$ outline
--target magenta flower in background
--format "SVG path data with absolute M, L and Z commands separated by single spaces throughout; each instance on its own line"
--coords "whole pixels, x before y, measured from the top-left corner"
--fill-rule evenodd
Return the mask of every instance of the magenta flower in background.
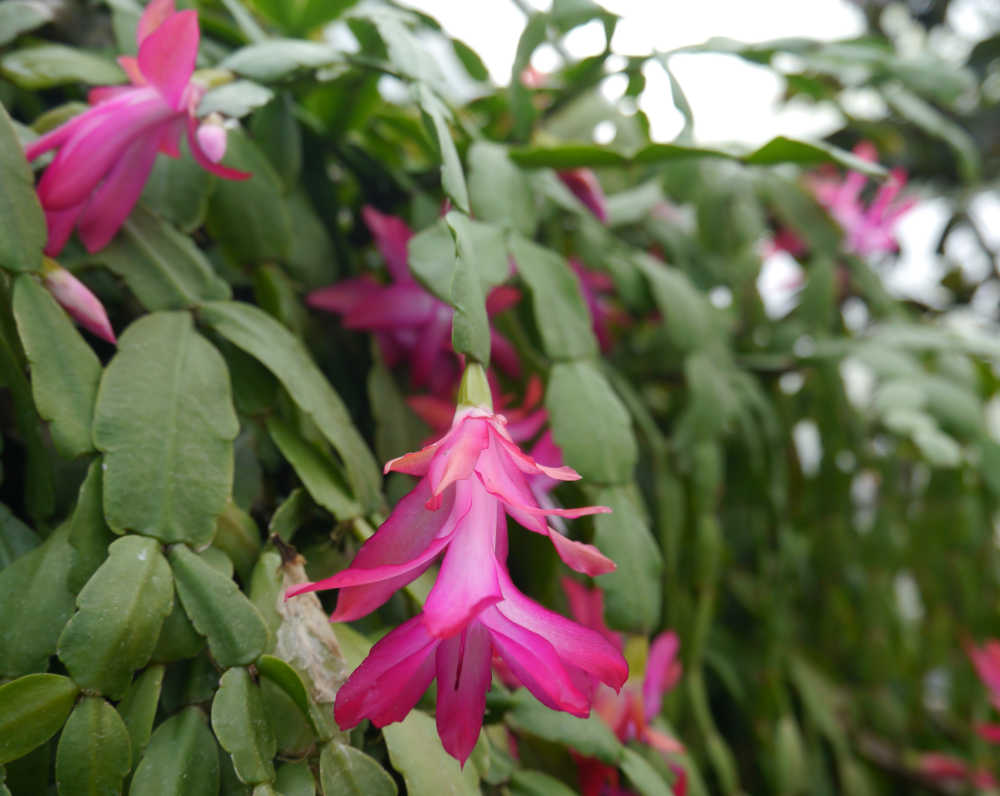
M 894 235 L 894 229 L 899 218 L 911 209 L 917 201 L 912 198 L 896 201 L 898 195 L 907 182 L 905 172 L 898 168 L 891 171 L 888 179 L 880 185 L 870 204 L 866 208 L 860 196 L 868 180 L 867 176 L 850 170 L 842 181 L 834 178 L 814 177 L 809 180 L 809 186 L 817 198 L 827 209 L 845 232 L 847 250 L 862 256 L 886 252 L 898 251 L 898 243 Z M 861 142 L 854 149 L 854 154 L 865 161 L 875 162 L 878 154 L 871 142 Z
M 628 314 L 609 300 L 608 295 L 614 292 L 614 282 L 608 274 L 588 268 L 574 258 L 570 258 L 569 263 L 575 273 L 592 319 L 592 327 L 602 351 L 606 352 L 612 347 L 613 341 L 612 329 L 626 326 L 630 320 Z
M 306 299 L 311 307 L 341 315 L 345 327 L 374 332 L 385 362 L 392 367 L 404 362 L 409 365 L 411 381 L 416 388 L 427 388 L 435 395 L 450 398 L 460 373 L 460 362 L 451 347 L 452 308 L 426 291 L 412 276 L 407 265 L 407 244 L 413 233 L 402 219 L 382 213 L 370 206 L 365 206 L 361 214 L 386 262 L 391 282 L 383 285 L 368 275 L 350 279 L 312 291 Z M 520 365 L 516 351 L 508 340 L 491 329 L 491 356 L 497 366 L 514 379 L 520 375 Z M 497 286 L 487 297 L 487 313 L 492 316 L 509 308 L 520 299 L 520 293 L 511 287 Z
M 199 127 L 195 112 L 205 88 L 191 80 L 199 43 L 198 18 L 194 10 L 175 12 L 173 0 L 152 0 L 141 16 L 137 30 L 138 56 L 118 58 L 133 85 L 95 88 L 88 97 L 93 107 L 36 140 L 25 151 L 30 161 L 49 151 L 59 150 L 39 181 L 38 196 L 45 211 L 48 228 L 47 255 L 59 253 L 75 227 L 88 251 L 96 252 L 108 244 L 139 198 L 159 151 L 178 158 L 181 134 L 186 131 L 189 147 L 199 166 L 227 179 L 245 179 L 251 175 L 218 164 L 225 150 L 224 130 L 214 121 Z
M 917 770 L 925 778 L 932 782 L 944 784 L 951 783 L 959 784 L 967 782 L 979 790 L 989 790 L 997 787 L 997 781 L 991 773 L 983 768 L 974 768 L 959 758 L 950 755 L 934 752 L 921 754 L 917 762 Z
M 1000 641 L 993 639 L 989 639 L 980 648 L 969 642 L 966 646 L 966 650 L 981 680 L 990 691 L 991 701 L 995 708 L 1000 710 Z M 1000 744 L 1000 724 L 981 723 L 976 727 L 976 731 L 984 738 L 994 744 Z
M 105 310 L 99 299 L 81 282 L 70 272 L 48 257 L 43 258 L 42 275 L 43 283 L 52 296 L 66 311 L 71 317 L 90 332 L 112 344 L 116 344 L 116 338 Z
M 681 677 L 682 665 L 678 658 L 679 640 L 674 631 L 667 631 L 654 638 L 648 652 L 645 673 L 640 683 L 630 679 L 618 693 L 600 686 L 594 696 L 594 708 L 622 742 L 636 741 L 656 749 L 665 755 L 682 754 L 685 748 L 677 740 L 648 724 L 660 713 L 664 694 L 673 689 Z M 577 621 L 598 632 L 620 650 L 624 649 L 623 636 L 608 628 L 604 620 L 603 595 L 599 589 L 590 589 L 569 578 L 563 578 L 563 587 L 569 601 L 571 613 Z M 618 770 L 598 760 L 577 756 L 582 796 L 601 796 L 605 794 L 629 794 L 618 786 Z M 673 789 L 673 793 L 683 796 L 686 792 L 686 775 L 678 765 L 668 763 L 677 776 Z
M 607 221 L 607 208 L 605 195 L 595 173 L 590 168 L 577 168 L 558 172 L 558 176 L 576 197 L 603 223 Z
M 338 693 L 334 713 L 340 727 L 351 727 L 367 716 L 379 727 L 404 718 L 434 677 L 438 678 L 437 724 L 444 748 L 463 763 L 474 745 L 481 725 L 493 654 L 502 659 L 513 675 L 547 706 L 582 716 L 589 713 L 592 695 L 598 682 L 619 689 L 627 676 L 627 666 L 619 650 L 598 632 L 582 627 L 534 603 L 515 588 L 506 570 L 508 514 L 529 530 L 548 536 L 564 563 L 591 576 L 612 571 L 615 565 L 593 546 L 568 539 L 547 525 L 546 516 L 576 517 L 610 511 L 600 506 L 566 509 L 540 508 L 529 489 L 528 478 L 542 473 L 561 481 L 580 477 L 570 468 L 542 466 L 520 450 L 507 431 L 504 416 L 492 413 L 486 376 L 479 365 L 468 366 L 452 427 L 440 440 L 388 463 L 385 468 L 420 477 L 415 489 L 401 500 L 373 537 L 364 543 L 349 568 L 329 578 L 290 589 L 285 597 L 319 589 L 340 588 L 333 621 L 350 621 L 371 612 L 426 569 L 443 553 L 441 568 L 421 614 L 383 638 Z

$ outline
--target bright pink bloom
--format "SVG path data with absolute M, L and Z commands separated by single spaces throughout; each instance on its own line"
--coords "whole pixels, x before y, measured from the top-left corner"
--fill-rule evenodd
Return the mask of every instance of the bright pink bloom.
M 578 282 L 592 319 L 592 327 L 602 351 L 608 351 L 613 344 L 612 328 L 625 326 L 629 321 L 629 316 L 607 298 L 607 294 L 614 293 L 614 282 L 608 274 L 587 268 L 578 260 L 571 258 L 569 262 L 577 277 Z
M 577 168 L 558 172 L 558 176 L 576 197 L 602 222 L 607 222 L 607 208 L 605 195 L 595 173 L 590 168 Z
M 627 665 L 617 648 L 601 636 L 537 605 L 515 589 L 506 570 L 508 514 L 529 530 L 549 536 L 562 560 L 575 569 L 593 576 L 613 570 L 615 565 L 592 545 L 570 540 L 548 526 L 546 515 L 573 517 L 610 511 L 601 505 L 574 509 L 541 508 L 533 498 L 526 479 L 542 473 L 562 481 L 580 477 L 571 468 L 540 465 L 518 448 L 505 428 L 505 419 L 488 408 L 489 388 L 480 366 L 468 367 L 462 390 L 478 397 L 460 405 L 451 428 L 438 442 L 389 462 L 385 468 L 420 477 L 415 489 L 400 501 L 383 525 L 361 548 L 349 568 L 329 578 L 290 589 L 285 597 L 319 589 L 340 588 L 333 621 L 351 621 L 376 609 L 443 555 L 442 566 L 421 614 L 384 638 L 338 693 L 334 714 L 342 727 L 353 726 L 366 716 L 379 726 L 403 718 L 436 675 L 438 679 L 438 727 L 445 749 L 464 762 L 479 735 L 493 654 L 504 660 L 512 674 L 547 706 L 587 716 L 597 682 L 619 689 L 627 676 Z
M 682 665 L 678 659 L 679 639 L 672 630 L 657 635 L 649 648 L 645 674 L 641 683 L 630 681 L 618 693 L 599 687 L 594 696 L 594 708 L 622 742 L 634 740 L 652 747 L 667 755 L 684 753 L 684 747 L 678 741 L 648 723 L 660 713 L 663 695 L 675 687 L 682 673 Z M 563 578 L 563 584 L 574 618 L 601 634 L 619 649 L 625 648 L 622 635 L 609 629 L 604 621 L 603 594 L 599 589 L 589 589 L 569 578 Z M 583 796 L 603 796 L 629 793 L 618 788 L 618 772 L 614 767 L 581 756 L 577 760 Z M 678 778 L 673 787 L 675 794 L 686 794 L 686 776 L 680 767 L 670 764 Z
M 43 261 L 42 275 L 44 284 L 56 301 L 66 310 L 69 315 L 90 332 L 112 344 L 116 344 L 116 338 L 105 310 L 99 299 L 81 282 L 71 273 L 47 257 Z
M 443 638 L 429 629 L 428 609 L 384 637 L 336 694 L 335 717 L 341 728 L 353 727 L 366 717 L 379 727 L 404 718 L 436 676 L 438 684 L 436 718 L 438 731 L 445 749 L 464 764 L 478 739 L 485 707 L 485 697 L 491 681 L 491 662 L 496 654 L 514 676 L 546 706 L 580 716 L 588 716 L 596 683 L 619 689 L 627 676 L 627 665 L 617 649 L 598 634 L 548 610 L 523 595 L 512 585 L 501 556 L 493 559 L 491 571 L 478 570 L 478 575 L 495 577 L 501 591 L 500 599 L 480 610 L 454 634 Z M 506 547 L 505 523 L 501 522 L 496 540 L 497 548 Z
M 138 56 L 118 58 L 133 85 L 101 87 L 91 90 L 89 100 L 94 107 L 39 138 L 25 150 L 29 161 L 53 149 L 59 150 L 38 184 L 38 195 L 46 214 L 49 235 L 45 252 L 53 256 L 62 249 L 75 226 L 87 250 L 93 253 L 108 244 L 138 200 L 159 151 L 178 158 L 181 133 L 186 132 L 190 151 L 201 167 L 228 179 L 245 179 L 251 175 L 216 164 L 226 149 L 217 129 L 199 134 L 196 110 L 205 88 L 191 80 L 199 43 L 199 30 L 195 10 L 175 12 L 173 0 L 153 0 L 146 8 L 137 27 Z
M 962 760 L 956 757 L 940 753 L 926 753 L 920 756 L 917 766 L 920 773 L 929 780 L 942 783 L 955 782 L 968 782 L 978 789 L 987 790 L 997 787 L 997 781 L 991 773 L 982 768 L 974 769 Z
M 434 395 L 450 397 L 460 373 L 460 363 L 451 346 L 452 308 L 426 291 L 412 276 L 407 265 L 407 244 L 413 233 L 402 219 L 381 213 L 371 206 L 362 208 L 362 216 L 386 262 L 391 282 L 383 285 L 368 275 L 347 280 L 312 291 L 306 299 L 311 307 L 342 315 L 344 327 L 375 332 L 385 362 L 391 367 L 404 362 L 409 365 L 412 383 L 416 387 L 428 387 Z M 492 357 L 497 366 L 513 378 L 520 376 L 520 365 L 516 351 L 507 339 L 491 329 Z M 506 310 L 519 300 L 520 293 L 511 287 L 499 286 L 492 290 L 487 299 L 487 313 L 492 316 Z
M 894 228 L 898 219 L 913 207 L 916 200 L 912 198 L 896 202 L 896 198 L 907 182 L 903 169 L 894 169 L 887 180 L 879 187 L 871 203 L 866 207 L 862 202 L 860 195 L 869 178 L 859 172 L 849 171 L 843 180 L 815 177 L 808 182 L 814 194 L 844 230 L 848 250 L 862 256 L 883 252 L 898 251 L 898 244 L 894 235 Z M 877 157 L 876 149 L 870 142 L 862 142 L 855 147 L 854 154 L 867 162 L 875 162 Z
M 991 695 L 991 701 L 995 708 L 1000 709 L 1000 641 L 993 638 L 984 643 L 982 647 L 977 647 L 971 643 L 966 643 L 966 650 L 980 678 L 990 691 Z M 979 735 L 992 743 L 1000 744 L 1000 725 L 983 723 L 976 726 L 976 730 Z

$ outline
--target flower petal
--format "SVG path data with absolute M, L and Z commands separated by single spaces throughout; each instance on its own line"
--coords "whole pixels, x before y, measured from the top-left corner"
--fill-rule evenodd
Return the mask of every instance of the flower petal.
M 437 499 L 453 482 L 470 478 L 476 467 L 482 453 L 489 443 L 488 423 L 479 417 L 468 416 L 461 419 L 459 423 L 449 432 L 436 452 L 428 470 L 428 478 L 431 485 L 432 495 Z
M 306 298 L 307 305 L 313 308 L 339 314 L 345 314 L 362 302 L 369 301 L 381 290 L 381 286 L 370 276 L 365 275 L 360 277 L 343 281 L 311 291 Z
M 429 566 L 432 557 L 420 557 L 435 537 L 447 536 L 468 510 L 468 505 L 459 502 L 451 494 L 445 498 L 447 502 L 435 513 L 424 508 L 429 492 L 425 481 L 421 481 L 413 492 L 403 498 L 377 533 L 363 545 L 352 563 L 352 569 L 369 569 L 419 560 L 411 569 L 404 569 L 402 574 L 364 585 L 342 588 L 338 595 L 337 607 L 332 616 L 332 621 L 349 621 L 365 615 L 381 605 L 397 590 L 413 580 Z
M 371 205 L 365 205 L 362 209 L 362 218 L 374 237 L 376 245 L 385 260 L 389 271 L 394 281 L 398 283 L 412 282 L 407 263 L 408 259 L 407 248 L 412 232 L 404 220 L 395 216 L 381 213 Z
M 413 707 L 433 679 L 435 670 L 433 653 L 438 642 L 430 637 L 419 616 L 404 623 L 375 644 L 369 654 L 338 691 L 333 715 L 341 729 L 350 729 L 367 716 L 378 726 L 401 720 Z
M 614 571 L 617 567 L 614 561 L 605 556 L 598 548 L 590 544 L 569 539 L 551 527 L 547 527 L 547 534 L 561 560 L 575 571 L 594 577 Z
M 487 606 L 501 599 L 500 586 L 496 574 L 497 564 L 495 556 L 497 509 L 497 501 L 476 483 L 460 482 L 456 486 L 456 501 L 468 500 L 470 504 L 468 512 L 458 523 L 434 586 L 429 594 L 424 607 L 424 621 L 432 635 L 439 638 L 447 638 L 459 632 Z
M 181 99 L 193 73 L 199 42 L 199 30 L 196 12 L 191 9 L 168 15 L 143 39 L 139 47 L 137 60 L 140 71 L 149 84 L 155 87 L 169 106 L 175 110 L 182 109 Z
M 347 328 L 372 330 L 381 329 L 387 330 L 403 326 L 414 326 L 426 324 L 432 318 L 435 311 L 442 303 L 426 292 L 419 285 L 415 284 L 391 285 L 383 287 L 370 300 L 356 305 L 344 318 L 344 324 Z
M 187 115 L 187 138 L 191 154 L 199 166 L 213 174 L 226 179 L 239 180 L 244 180 L 252 177 L 251 173 L 218 164 L 212 161 L 208 154 L 202 148 L 198 140 L 197 134 L 198 120 L 192 115 Z
M 658 635 L 651 644 L 647 660 L 646 671 L 642 686 L 643 701 L 646 718 L 650 720 L 660 714 L 663 695 L 675 686 L 681 674 L 681 664 L 677 657 L 679 646 L 679 637 L 672 631 L 667 631 Z
M 443 641 L 438 647 L 436 657 L 437 691 L 436 722 L 439 736 L 446 751 L 464 765 L 479 737 L 485 710 L 486 694 L 491 682 L 492 643 L 488 632 L 479 622 L 472 622 L 463 633 Z
M 494 647 L 517 679 L 541 702 L 552 709 L 561 710 L 583 717 L 589 715 L 590 703 L 586 696 L 576 688 L 554 647 L 543 637 L 511 621 L 495 607 L 490 607 L 480 615 L 480 621 L 488 628 Z
M 92 194 L 79 218 L 77 225 L 78 233 L 89 253 L 93 253 L 103 249 L 112 239 L 138 200 L 153 167 L 158 148 L 158 136 L 148 134 L 139 137 L 129 146 L 111 169 L 103 181 Z
M 435 300 L 436 305 L 429 318 L 420 329 L 419 337 L 411 353 L 410 374 L 414 385 L 420 387 L 432 384 L 443 353 L 449 360 L 451 356 L 449 343 L 454 313 L 451 307 Z M 448 382 L 444 380 L 443 384 L 450 390 Z M 439 389 L 443 385 L 437 384 Z
M 175 7 L 174 0 L 151 0 L 144 10 L 138 24 L 136 33 L 137 45 L 141 45 L 146 38 L 151 34 L 170 16 L 175 13 Z
M 50 209 L 62 209 L 80 203 L 118 162 L 137 138 L 146 135 L 153 129 L 158 136 L 159 125 L 175 114 L 152 89 L 134 89 L 119 98 L 99 105 L 86 113 L 72 134 L 61 146 L 58 153 L 46 170 L 38 186 L 38 195 L 43 205 Z
M 80 214 L 83 211 L 86 201 L 59 211 L 45 208 L 45 214 L 48 233 L 47 241 L 44 251 L 46 255 L 55 256 L 62 250 L 66 243 Z
M 516 589 L 505 571 L 499 569 L 498 574 L 504 599 L 494 608 L 512 622 L 529 630 L 549 640 L 562 658 L 615 689 L 621 688 L 628 676 L 628 666 L 620 651 L 597 631 L 584 627 L 549 610 L 531 600 Z

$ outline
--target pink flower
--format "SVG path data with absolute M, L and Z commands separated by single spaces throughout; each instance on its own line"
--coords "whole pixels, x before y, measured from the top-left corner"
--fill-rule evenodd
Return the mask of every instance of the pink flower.
M 906 175 L 902 169 L 894 169 L 887 180 L 879 187 L 871 203 L 866 207 L 859 197 L 869 178 L 859 172 L 849 171 L 842 182 L 836 179 L 814 177 L 809 182 L 812 191 L 844 230 L 848 250 L 862 256 L 883 252 L 898 251 L 898 244 L 894 236 L 894 228 L 899 218 L 912 208 L 916 200 L 912 198 L 896 202 L 896 198 L 906 183 Z M 854 154 L 867 162 L 875 162 L 877 155 L 875 148 L 870 142 L 862 142 L 855 147 Z
M 984 643 L 982 647 L 977 647 L 971 643 L 966 643 L 966 650 L 981 680 L 991 692 L 991 701 L 995 708 L 1000 709 L 1000 641 L 993 638 Z M 1000 743 L 1000 725 L 995 724 L 982 723 L 975 728 L 979 735 L 992 743 Z
M 594 708 L 621 741 L 637 741 L 654 748 L 666 755 L 684 753 L 684 746 L 665 733 L 649 725 L 649 721 L 660 714 L 663 695 L 675 687 L 682 673 L 682 665 L 678 659 L 679 639 L 672 630 L 657 635 L 650 646 L 644 676 L 641 683 L 630 680 L 618 693 L 599 687 L 594 697 Z M 584 625 L 597 631 L 620 650 L 624 648 L 623 636 L 607 628 L 603 616 L 603 593 L 598 589 L 589 589 L 569 578 L 563 578 L 563 584 L 573 616 Z M 586 796 L 628 793 L 618 788 L 618 773 L 616 769 L 601 762 L 580 756 L 577 760 L 582 792 Z M 682 768 L 670 764 L 678 778 L 673 787 L 675 795 L 686 793 L 686 777 Z
M 413 233 L 402 219 L 381 213 L 369 205 L 362 209 L 363 218 L 373 235 L 377 247 L 385 259 L 391 280 L 390 284 L 381 284 L 368 275 L 343 281 L 311 292 L 306 301 L 312 307 L 342 315 L 345 328 L 374 331 L 386 363 L 391 367 L 404 362 L 408 363 L 413 386 L 428 387 L 434 395 L 449 396 L 458 378 L 460 364 L 451 347 L 452 308 L 429 293 L 412 277 L 407 265 L 407 244 Z M 510 343 L 495 331 L 491 331 L 492 357 L 499 367 L 514 378 L 519 376 L 520 366 L 516 351 Z M 502 286 L 493 289 L 487 299 L 487 312 L 491 315 L 498 314 L 517 302 L 521 295 L 513 288 Z
M 569 263 L 576 275 L 583 296 L 591 316 L 593 330 L 602 350 L 606 352 L 612 347 L 612 328 L 626 325 L 629 320 L 628 315 L 610 301 L 605 295 L 614 292 L 614 283 L 608 274 L 587 268 L 578 260 L 571 258 Z
M 133 85 L 93 88 L 88 99 L 94 107 L 39 138 L 25 150 L 30 161 L 51 150 L 59 150 L 38 184 L 38 195 L 46 214 L 49 235 L 45 252 L 53 256 L 62 249 L 75 226 L 87 250 L 93 253 L 108 244 L 138 200 L 159 151 L 178 158 L 181 133 L 186 132 L 191 154 L 203 168 L 228 179 L 245 179 L 251 175 L 216 164 L 226 148 L 218 130 L 199 132 L 195 111 L 205 88 L 191 79 L 198 48 L 199 34 L 196 11 L 188 10 L 175 13 L 173 0 L 153 0 L 144 10 L 137 29 L 138 56 L 118 58 Z
M 81 282 L 71 273 L 46 256 L 43 260 L 42 275 L 43 283 L 55 300 L 66 310 L 69 315 L 90 332 L 112 344 L 116 344 L 116 338 L 105 310 L 99 299 Z
M 495 577 L 500 589 L 500 599 L 484 607 L 453 635 L 441 637 L 429 629 L 429 608 L 390 633 L 375 645 L 369 655 L 338 691 L 334 715 L 340 727 L 351 728 L 367 717 L 378 727 L 403 719 L 436 676 L 438 683 L 436 721 L 444 749 L 464 764 L 475 744 L 481 728 L 494 654 L 501 659 L 508 669 L 539 701 L 551 708 L 583 717 L 588 715 L 596 682 L 619 689 L 627 676 L 627 665 L 619 652 L 600 635 L 542 607 L 519 592 L 511 583 L 502 559 L 494 557 L 490 571 L 477 570 L 479 577 Z M 495 544 L 506 546 L 505 523 L 500 524 Z
M 590 168 L 577 168 L 558 172 L 558 176 L 570 190 L 602 223 L 607 221 L 607 213 L 606 198 L 595 173 Z
M 573 517 L 610 511 L 601 505 L 574 509 L 541 508 L 534 500 L 526 480 L 540 472 L 562 481 L 580 477 L 570 468 L 543 466 L 521 451 L 506 430 L 504 416 L 492 413 L 485 374 L 479 365 L 467 367 L 452 428 L 441 439 L 419 451 L 390 461 L 385 468 L 417 476 L 421 479 L 359 551 L 349 568 L 327 579 L 291 588 L 285 596 L 327 588 L 340 588 L 332 621 L 352 621 L 374 610 L 443 555 L 442 566 L 421 614 L 381 640 L 338 693 L 334 714 L 341 727 L 353 726 L 366 716 L 379 726 L 402 719 L 436 675 L 438 679 L 438 728 L 445 748 L 463 763 L 471 751 L 481 725 L 493 653 L 500 657 L 517 679 L 549 707 L 587 716 L 597 682 L 619 689 L 627 676 L 627 666 L 619 650 L 600 635 L 546 610 L 517 591 L 506 572 L 508 514 L 529 530 L 549 536 L 562 560 L 575 569 L 593 576 L 614 570 L 614 564 L 591 545 L 569 540 L 548 526 L 546 515 Z
M 921 775 L 934 782 L 946 783 L 967 781 L 977 789 L 988 790 L 997 787 L 997 781 L 989 772 L 982 768 L 974 769 L 959 758 L 941 753 L 925 753 L 920 756 L 917 767 Z

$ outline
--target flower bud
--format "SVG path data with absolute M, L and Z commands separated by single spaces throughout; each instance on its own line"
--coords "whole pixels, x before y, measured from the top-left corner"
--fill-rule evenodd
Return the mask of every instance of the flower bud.
M 112 344 L 116 344 L 116 338 L 105 310 L 99 299 L 79 280 L 72 274 L 50 258 L 45 257 L 43 261 L 42 275 L 45 286 L 58 303 L 64 308 L 71 317 L 90 332 Z

